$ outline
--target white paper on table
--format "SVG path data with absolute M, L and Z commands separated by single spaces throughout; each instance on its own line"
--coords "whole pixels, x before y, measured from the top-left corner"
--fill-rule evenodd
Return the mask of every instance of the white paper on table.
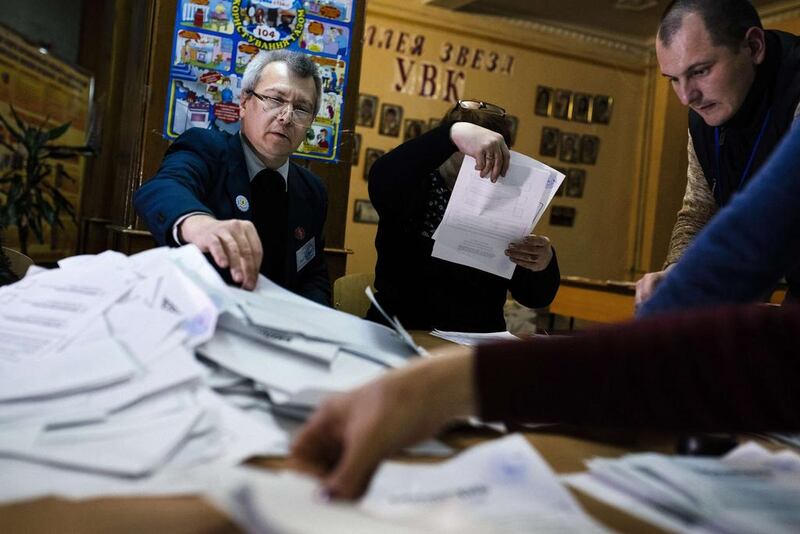
M 467 533 L 490 532 L 607 532 L 583 512 L 577 503 L 531 446 L 521 436 L 517 435 L 471 448 L 453 459 L 437 464 L 383 464 L 366 496 L 359 504 L 325 503 L 318 496 L 317 483 L 300 475 L 285 473 L 276 475 L 243 468 L 220 472 L 209 490 L 209 498 L 249 532 L 275 531 L 280 532 L 370 533 L 447 532 Z
M 435 465 L 420 465 L 386 462 L 378 470 L 366 495 L 360 504 L 361 508 L 377 515 L 396 518 L 412 517 L 435 508 L 448 515 L 452 521 L 459 517 L 464 524 L 482 524 L 493 531 L 526 532 L 547 532 L 558 531 L 605 532 L 582 509 L 546 463 L 526 439 L 517 433 L 466 450 L 451 460 Z
M 31 362 L 5 363 L 0 359 L 0 414 L 5 401 L 69 394 L 93 389 L 127 380 L 136 374 L 138 368 L 114 340 L 109 338 L 100 338 L 74 346 L 69 346 L 55 356 L 44 361 L 35 359 Z
M 424 356 L 428 355 L 427 351 L 416 343 L 397 317 L 391 318 L 379 303 L 370 286 L 365 287 L 365 293 L 371 303 L 393 328 L 395 331 L 406 344 L 419 355 Z
M 361 319 L 350 314 L 317 305 L 305 299 L 284 298 L 279 294 L 273 294 L 267 297 L 231 288 L 232 293 L 238 301 L 238 307 L 246 324 L 307 339 L 333 343 L 386 366 L 397 367 L 405 365 L 412 352 L 394 331 L 382 325 Z
M 484 343 L 488 343 L 504 341 L 518 341 L 521 339 L 507 331 L 501 332 L 479 333 L 444 331 L 436 329 L 431 331 L 431 335 L 465 346 L 474 346 Z
M 136 281 L 136 276 L 133 272 L 101 265 L 79 269 L 54 269 L 21 280 L 0 290 L 0 359 L 10 362 L 28 361 L 50 355 L 80 334 L 110 306 L 128 292 Z
M 744 532 L 757 531 L 784 533 L 796 532 L 800 519 L 800 457 L 792 451 L 771 452 L 755 444 L 744 444 L 722 458 L 696 457 L 674 457 L 652 453 L 628 455 L 618 459 L 594 459 L 587 462 L 590 472 L 564 477 L 567 483 L 598 499 L 670 530 L 701 532 Z
M 508 172 L 494 184 L 481 176 L 475 169 L 475 160 L 469 156 L 465 156 L 443 218 L 433 237 L 435 241 L 431 256 L 478 269 L 510 279 L 516 266 L 504 253 L 510 243 L 521 240 L 532 231 L 564 178 L 563 174 L 525 155 L 512 151 Z
M 386 371 L 385 367 L 363 358 L 354 356 L 343 350 L 331 364 L 329 368 L 318 365 L 291 353 L 253 341 L 247 338 L 220 329 L 212 339 L 198 348 L 198 352 L 207 358 L 232 371 L 260 383 L 292 395 L 307 389 L 316 389 L 331 392 L 342 391 L 355 387 L 379 376 Z
M 47 464 L 91 471 L 130 476 L 139 476 L 151 473 L 158 468 L 173 454 L 202 415 L 202 410 L 190 409 L 156 418 L 132 421 L 117 421 L 113 420 L 71 428 L 49 430 L 39 426 L 17 425 L 6 427 L 0 434 L 0 455 Z

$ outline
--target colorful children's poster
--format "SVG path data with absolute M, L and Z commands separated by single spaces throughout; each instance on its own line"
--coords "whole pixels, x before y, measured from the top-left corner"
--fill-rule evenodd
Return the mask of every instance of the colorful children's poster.
M 309 158 L 333 161 L 338 160 L 338 146 L 341 135 L 341 118 L 349 66 L 353 24 L 353 0 L 317 1 L 287 0 L 179 0 L 177 10 L 164 130 L 164 137 L 174 139 L 191 127 L 215 129 L 234 133 L 238 131 L 242 76 L 249 61 L 261 50 L 289 49 L 307 54 L 319 65 L 323 81 L 320 109 L 296 155 Z

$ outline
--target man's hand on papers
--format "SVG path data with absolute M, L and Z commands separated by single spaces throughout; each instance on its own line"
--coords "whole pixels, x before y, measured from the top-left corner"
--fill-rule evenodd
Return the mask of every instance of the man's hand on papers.
M 251 290 L 255 288 L 257 282 L 263 255 L 261 242 L 252 222 L 234 219 L 221 221 L 203 213 L 186 218 L 180 225 L 180 238 L 186 243 L 192 243 L 198 246 L 202 252 L 209 252 L 217 265 L 222 269 L 230 267 L 232 280 L 246 289 Z
M 510 243 L 505 253 L 515 264 L 535 272 L 544 270 L 549 264 L 553 256 L 552 246 L 548 237 L 530 234 L 521 241 L 514 243 Z
M 330 498 L 354 499 L 364 493 L 372 476 L 382 459 L 432 435 L 449 420 L 457 416 L 471 415 L 475 410 L 472 351 L 469 347 L 455 347 L 443 351 L 429 359 L 412 364 L 352 391 L 326 400 L 300 431 L 292 447 L 289 465 L 293 468 L 322 478 L 323 490 Z
M 651 297 L 659 283 L 665 278 L 667 274 L 675 264 L 671 264 L 665 269 L 661 271 L 645 274 L 641 279 L 636 282 L 635 301 L 635 306 L 638 307 Z
M 451 127 L 450 137 L 461 153 L 473 157 L 476 161 L 475 171 L 479 171 L 481 178 L 489 177 L 492 182 L 496 182 L 499 176 L 504 176 L 508 170 L 510 154 L 502 135 L 472 123 L 458 122 Z

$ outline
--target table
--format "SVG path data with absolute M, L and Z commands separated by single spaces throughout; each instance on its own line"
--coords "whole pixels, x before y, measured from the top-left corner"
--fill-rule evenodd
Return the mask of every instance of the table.
M 600 323 L 617 323 L 633 319 L 635 310 L 635 282 L 600 280 L 574 276 L 562 276 L 559 289 L 549 308 L 550 313 L 560 315 L 574 319 L 578 319 Z M 786 293 L 786 288 L 782 285 L 771 294 L 770 303 L 777 304 L 782 302 Z
M 33 534 L 70 533 L 103 534 L 116 532 L 189 533 L 230 533 L 239 532 L 236 526 L 220 512 L 198 497 L 171 497 L 167 498 L 106 498 L 75 502 L 51 498 L 16 504 L 0 506 L 0 532 Z M 674 441 L 668 437 L 646 437 L 634 443 L 615 445 L 567 435 L 529 432 L 525 434 L 556 472 L 563 473 L 583 470 L 582 460 L 595 456 L 615 457 L 633 451 L 649 451 L 670 452 Z M 573 492 L 587 512 L 609 527 L 619 532 L 662 532 L 655 527 L 578 492 Z M 462 447 L 482 441 L 485 437 L 456 435 L 444 439 L 451 445 Z M 281 468 L 283 459 L 258 459 L 254 464 L 270 469 Z
M 51 498 L 0 506 L 0 533 L 107 533 L 114 532 L 227 533 L 239 532 L 236 526 L 220 512 L 198 497 L 131 498 L 104 498 L 75 502 Z M 557 473 L 566 473 L 584 470 L 583 461 L 594 456 L 615 457 L 632 452 L 672 452 L 675 441 L 674 436 L 659 436 L 610 433 L 600 436 L 575 435 L 577 429 L 561 428 L 558 433 L 553 430 L 523 433 Z M 586 511 L 600 521 L 618 532 L 660 532 L 657 528 L 578 492 L 573 491 Z M 488 439 L 487 434 L 464 430 L 448 433 L 443 440 L 456 449 L 461 449 Z M 415 332 L 414 337 L 417 342 L 429 349 L 449 345 L 448 341 L 432 336 L 426 332 Z M 280 469 L 284 464 L 283 458 L 258 458 L 250 463 L 268 469 Z

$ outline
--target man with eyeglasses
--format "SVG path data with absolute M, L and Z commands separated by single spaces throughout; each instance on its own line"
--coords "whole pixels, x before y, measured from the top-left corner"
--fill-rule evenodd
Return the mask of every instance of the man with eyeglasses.
M 319 110 L 322 81 L 316 64 L 303 54 L 280 50 L 259 53 L 249 63 L 243 76 L 240 109 L 240 133 L 232 135 L 212 130 L 190 129 L 179 137 L 168 150 L 157 174 L 139 189 L 134 198 L 135 209 L 144 219 L 158 244 L 174 246 L 192 243 L 211 256 L 224 275 L 230 274 L 232 282 L 250 290 L 255 288 L 259 272 L 295 293 L 323 304 L 330 303 L 330 286 L 323 254 L 323 229 L 327 208 L 327 193 L 319 177 L 288 160 L 301 143 Z

